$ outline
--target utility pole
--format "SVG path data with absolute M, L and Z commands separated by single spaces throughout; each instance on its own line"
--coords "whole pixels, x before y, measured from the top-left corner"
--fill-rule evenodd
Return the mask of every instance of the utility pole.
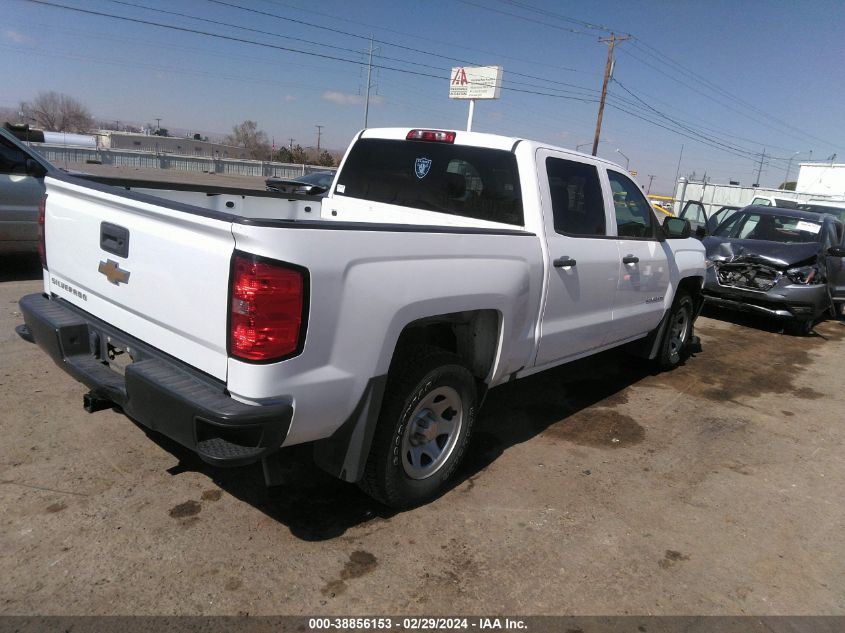
M 654 175 L 648 175 L 649 179 L 649 182 L 646 194 L 648 195 L 650 192 L 651 187 L 652 183 L 656 176 Z
M 765 148 L 764 148 L 760 158 L 759 166 L 758 167 L 756 180 L 753 186 L 759 187 L 761 173 L 764 160 L 766 156 Z
M 592 151 L 592 155 L 596 156 L 598 146 L 607 91 L 607 87 L 613 70 L 613 53 L 616 43 L 630 39 L 630 36 L 618 37 L 612 34 L 610 38 L 600 38 L 599 42 L 608 44 L 608 56 L 604 76 L 595 132 Z
M 318 158 L 320 153 L 321 135 L 321 129 L 326 126 L 320 125 L 316 125 L 317 131 L 317 152 Z
M 673 193 L 677 186 L 680 170 L 681 163 L 684 149 L 684 144 L 682 144 L 677 167 L 675 179 L 673 185 Z
M 368 115 L 370 96 L 373 48 L 373 37 L 371 34 L 368 55 L 367 83 L 366 88 L 365 110 L 364 117 L 364 128 L 368 128 Z

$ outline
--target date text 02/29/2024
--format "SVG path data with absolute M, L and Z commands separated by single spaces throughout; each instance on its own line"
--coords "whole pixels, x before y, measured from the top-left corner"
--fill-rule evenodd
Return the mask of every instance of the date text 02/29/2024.
M 310 618 L 308 624 L 309 630 L 390 630 L 394 629 L 413 630 L 523 630 L 527 628 L 523 620 L 517 619 L 493 617 L 465 618 L 446 618 L 406 617 L 401 620 L 384 617 L 350 617 L 348 618 Z

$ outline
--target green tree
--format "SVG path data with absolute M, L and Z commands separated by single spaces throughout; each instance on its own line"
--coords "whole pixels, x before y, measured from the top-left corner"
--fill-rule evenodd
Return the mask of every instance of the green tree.
M 332 167 L 336 164 L 333 157 L 327 150 L 323 150 L 320 155 L 318 159 L 318 165 L 328 167 Z
M 290 163 L 303 164 L 307 163 L 307 158 L 305 150 L 303 149 L 301 145 L 297 144 L 290 151 Z
M 273 160 L 278 162 L 289 163 L 291 162 L 291 153 L 289 149 L 285 147 L 280 147 L 273 155 Z

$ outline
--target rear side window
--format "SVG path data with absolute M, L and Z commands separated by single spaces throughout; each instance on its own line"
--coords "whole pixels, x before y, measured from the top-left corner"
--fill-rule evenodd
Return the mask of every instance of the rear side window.
M 555 232 L 564 234 L 589 236 L 593 235 L 606 236 L 606 226 L 605 211 L 597 169 L 592 165 L 551 157 L 545 160 L 554 220 Z
M 430 142 L 374 139 L 362 139 L 354 145 L 338 178 L 334 195 L 339 195 L 496 222 L 523 226 L 523 210 L 515 155 L 507 151 Z

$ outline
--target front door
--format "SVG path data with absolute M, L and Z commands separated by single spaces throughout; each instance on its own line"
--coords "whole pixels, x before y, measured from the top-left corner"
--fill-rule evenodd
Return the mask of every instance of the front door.
M 567 154 L 539 149 L 537 156 L 538 173 L 540 177 L 545 233 L 548 246 L 547 289 L 541 324 L 541 334 L 536 365 L 542 365 L 584 354 L 603 345 L 612 317 L 612 310 L 619 274 L 618 252 L 615 240 L 607 231 L 609 221 L 604 204 L 598 169 L 595 164 L 570 160 Z
M 624 174 L 608 169 L 607 174 L 613 201 L 620 272 L 613 313 L 613 324 L 607 342 L 616 342 L 647 334 L 659 324 L 665 310 L 670 281 L 668 250 L 653 210 L 638 186 Z

